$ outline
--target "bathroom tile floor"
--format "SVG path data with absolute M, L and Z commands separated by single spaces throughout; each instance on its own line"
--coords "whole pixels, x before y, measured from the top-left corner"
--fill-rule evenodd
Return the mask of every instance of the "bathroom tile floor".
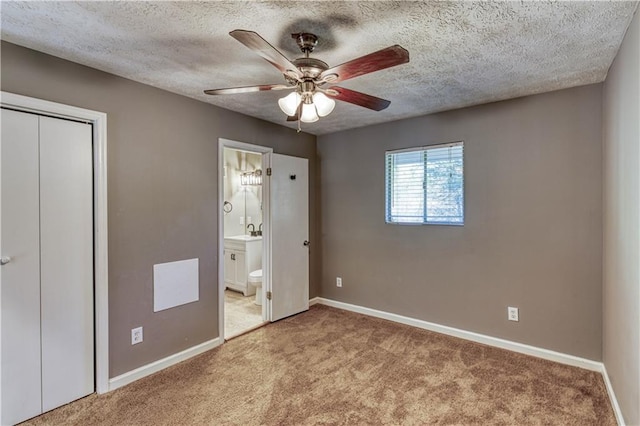
M 263 323 L 262 316 L 262 307 L 254 304 L 255 296 L 245 296 L 241 293 L 226 289 L 225 292 L 225 305 L 224 309 L 225 319 L 225 338 L 228 339 L 236 336 Z

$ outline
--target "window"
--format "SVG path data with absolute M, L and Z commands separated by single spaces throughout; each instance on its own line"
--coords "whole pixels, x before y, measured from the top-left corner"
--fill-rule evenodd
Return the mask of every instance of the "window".
M 462 225 L 464 220 L 463 142 L 445 144 L 387 152 L 386 157 L 386 222 L 402 224 L 429 224 Z

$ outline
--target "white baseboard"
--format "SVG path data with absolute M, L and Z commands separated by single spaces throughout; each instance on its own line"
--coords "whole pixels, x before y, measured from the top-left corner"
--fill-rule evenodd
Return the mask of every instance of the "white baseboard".
M 316 304 L 321 304 L 387 320 L 424 329 L 435 332 L 468 340 L 549 360 L 594 371 L 601 372 L 604 365 L 600 362 L 574 356 L 503 339 L 455 328 L 400 315 L 377 310 L 324 298 L 317 298 Z
M 177 353 L 138 368 L 113 378 L 109 379 L 109 392 L 147 376 L 178 363 L 193 357 L 218 346 L 222 343 L 220 338 L 215 338 Z
M 320 297 L 315 297 L 309 300 L 309 304 L 310 308 L 312 306 L 320 303 Z
M 619 426 L 625 426 L 625 423 L 620 406 L 619 405 L 605 366 L 603 363 L 601 373 L 602 373 L 605 384 L 612 406 L 617 422 Z

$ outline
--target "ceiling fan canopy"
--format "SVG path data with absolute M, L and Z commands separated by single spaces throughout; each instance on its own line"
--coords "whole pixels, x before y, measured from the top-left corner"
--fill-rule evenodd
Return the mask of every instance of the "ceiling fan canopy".
M 293 92 L 278 101 L 280 108 L 287 116 L 287 121 L 300 121 L 308 123 L 314 122 L 332 112 L 335 106 L 334 99 L 354 104 L 379 112 L 390 105 L 390 101 L 363 93 L 337 86 L 325 86 L 409 62 L 409 52 L 397 44 L 333 67 L 323 61 L 309 56 L 319 42 L 317 36 L 310 33 L 295 33 L 291 35 L 305 56 L 291 61 L 254 31 L 235 30 L 228 33 L 234 38 L 268 61 L 283 74 L 286 84 L 274 84 L 205 90 L 205 94 L 214 95 L 233 94 L 275 90 L 293 90 Z

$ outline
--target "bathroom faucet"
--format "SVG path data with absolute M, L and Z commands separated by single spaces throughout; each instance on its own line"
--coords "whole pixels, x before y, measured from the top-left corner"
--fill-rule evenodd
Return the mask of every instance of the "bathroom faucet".
M 257 231 L 255 231 L 255 225 L 251 223 L 247 225 L 247 229 L 249 229 L 249 227 L 251 227 L 250 234 L 253 238 L 254 237 L 258 235 Z
M 257 235 L 260 236 L 262 235 L 262 225 L 264 224 L 260 223 L 259 226 L 259 228 L 257 232 Z

